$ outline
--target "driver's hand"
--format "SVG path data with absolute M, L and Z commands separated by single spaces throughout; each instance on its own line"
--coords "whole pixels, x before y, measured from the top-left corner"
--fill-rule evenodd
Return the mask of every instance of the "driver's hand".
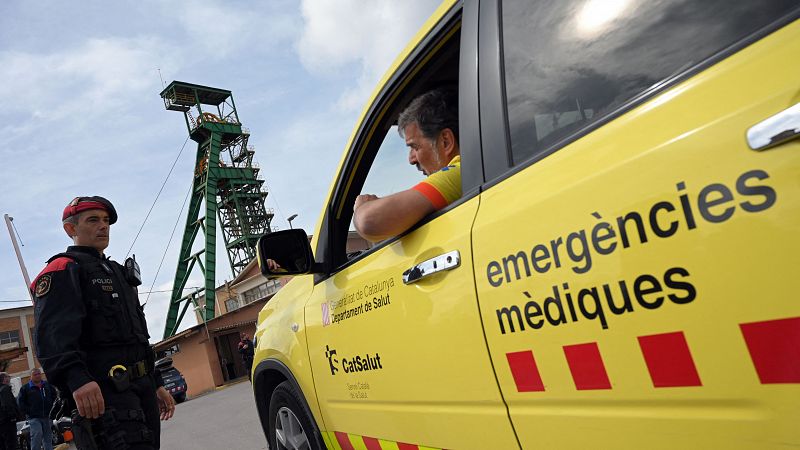
M 354 204 L 354 211 L 364 204 L 370 201 L 374 201 L 380 198 L 376 195 L 372 194 L 364 194 L 357 196 L 357 197 Z

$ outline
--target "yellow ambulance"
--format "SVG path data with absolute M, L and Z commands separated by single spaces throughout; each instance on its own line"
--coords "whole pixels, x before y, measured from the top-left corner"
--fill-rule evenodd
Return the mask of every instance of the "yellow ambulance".
M 800 138 L 800 1 L 669 0 L 468 0 L 443 2 L 379 84 L 351 135 L 310 242 L 302 229 L 267 234 L 259 243 L 259 259 L 265 276 L 295 276 L 260 312 L 253 378 L 255 401 L 271 449 L 296 449 L 760 449 L 800 447 Z M 362 192 L 383 195 L 409 188 L 419 181 L 396 125 L 399 113 L 419 94 L 438 86 L 458 87 L 462 197 L 402 234 L 355 252 L 350 244 L 354 201 Z M 293 262 L 271 270 L 267 259 Z

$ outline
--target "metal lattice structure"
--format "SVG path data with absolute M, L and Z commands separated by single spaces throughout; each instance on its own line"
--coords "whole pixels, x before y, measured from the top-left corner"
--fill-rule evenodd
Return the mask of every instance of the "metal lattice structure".
M 213 319 L 215 311 L 216 226 L 219 221 L 233 275 L 237 276 L 256 255 L 256 243 L 260 236 L 271 231 L 272 211 L 263 206 L 267 194 L 262 188 L 264 181 L 258 178 L 259 169 L 253 161 L 254 149 L 248 145 L 249 131 L 241 125 L 231 91 L 174 81 L 160 93 L 167 110 L 183 112 L 190 138 L 198 144 L 192 191 L 164 334 L 165 339 L 175 334 L 190 304 L 198 309 L 200 295 L 206 297 L 200 314 L 204 320 Z M 204 286 L 184 295 L 183 291 L 195 265 L 199 266 L 204 275 Z M 193 253 L 194 242 L 201 229 L 205 240 L 203 248 Z

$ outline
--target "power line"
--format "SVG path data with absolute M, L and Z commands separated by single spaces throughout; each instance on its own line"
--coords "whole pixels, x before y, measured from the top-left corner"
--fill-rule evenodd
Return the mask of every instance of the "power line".
M 193 180 L 186 195 L 172 231 L 167 245 L 163 254 L 149 291 L 146 299 L 142 306 L 143 309 L 149 300 L 150 292 L 154 292 L 152 290 L 159 274 L 168 250 L 179 222 L 189 196 L 192 191 L 194 184 Z
M 13 218 L 10 218 L 10 221 L 13 229 L 16 234 L 21 246 L 24 246 L 24 244 L 22 241 L 20 234 L 13 221 Z
M 279 206 L 277 199 L 277 196 L 274 191 L 270 186 L 266 175 L 264 175 L 264 182 L 271 197 L 272 197 L 278 212 L 283 219 L 283 221 L 286 221 L 286 217 Z M 256 155 L 254 153 L 253 158 L 258 166 L 261 167 L 260 163 Z
M 162 76 L 160 68 L 156 68 L 158 72 L 159 77 L 162 85 L 162 89 L 165 88 L 165 83 Z
M 124 259 L 126 259 L 130 254 L 132 249 L 135 244 L 153 209 L 168 180 L 182 153 L 189 139 L 189 135 L 187 137 L 180 149 L 180 150 L 157 194 L 155 199 L 148 212 L 144 220 L 131 245 Z

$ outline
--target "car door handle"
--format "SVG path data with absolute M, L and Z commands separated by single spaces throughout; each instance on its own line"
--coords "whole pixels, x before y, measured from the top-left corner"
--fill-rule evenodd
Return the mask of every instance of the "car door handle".
M 749 128 L 747 132 L 747 138 L 748 144 L 752 150 L 761 151 L 781 144 L 796 138 L 800 137 L 800 102 L 776 114 Z
M 411 284 L 419 280 L 435 273 L 456 268 L 460 265 L 460 251 L 454 250 L 419 263 L 408 269 L 403 274 L 403 280 L 404 284 Z

